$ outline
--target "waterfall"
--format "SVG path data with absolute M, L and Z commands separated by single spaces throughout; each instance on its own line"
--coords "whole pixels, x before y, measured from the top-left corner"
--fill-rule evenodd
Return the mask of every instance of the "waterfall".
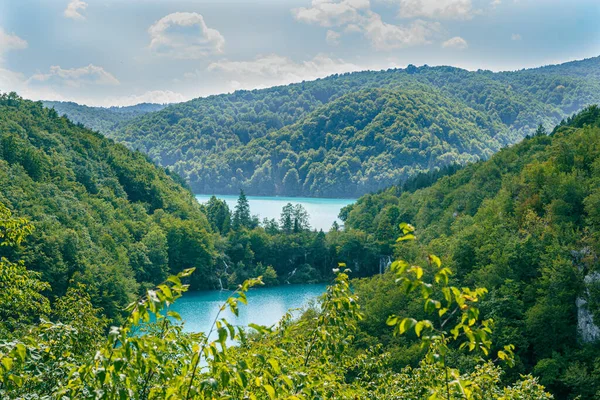
M 222 280 L 220 276 L 218 278 L 220 287 L 220 291 L 221 291 L 225 290 L 223 289 Z
M 286 280 L 285 282 L 288 284 L 290 284 L 289 279 L 293 277 L 295 274 L 297 270 L 297 268 L 295 268 L 289 275 Z
M 386 256 L 382 256 L 380 257 L 379 266 L 379 274 L 383 274 L 384 272 L 388 270 L 392 263 L 391 258 L 392 257 L 388 255 Z

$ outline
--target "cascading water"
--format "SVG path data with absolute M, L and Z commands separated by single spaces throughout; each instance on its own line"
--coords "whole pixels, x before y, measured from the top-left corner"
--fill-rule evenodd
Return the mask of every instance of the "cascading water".
M 297 268 L 295 268 L 289 275 L 286 280 L 285 282 L 288 284 L 290 284 L 289 279 L 291 279 L 295 274 L 297 270 Z
M 392 262 L 391 256 L 382 256 L 380 257 L 379 266 L 379 274 L 382 274 L 391 266 Z

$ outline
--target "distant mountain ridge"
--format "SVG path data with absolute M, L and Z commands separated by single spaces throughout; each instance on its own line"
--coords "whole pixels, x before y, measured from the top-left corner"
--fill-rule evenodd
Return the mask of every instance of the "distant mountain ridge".
M 79 104 L 72 102 L 50 101 L 43 101 L 44 106 L 50 108 L 54 108 L 59 115 L 67 115 L 73 122 L 82 124 L 90 129 L 106 134 L 115 128 L 119 124 L 144 114 L 161 110 L 167 106 L 166 104 L 146 103 L 142 103 L 130 106 L 93 107 Z
M 120 122 L 104 133 L 133 149 L 147 153 L 154 161 L 175 171 L 187 180 L 195 192 L 233 194 L 241 188 L 252 194 L 353 197 L 397 183 L 415 174 L 448 165 L 484 159 L 503 146 L 514 143 L 531 133 L 541 124 L 549 130 L 564 118 L 590 104 L 600 102 L 600 57 L 580 61 L 512 72 L 471 71 L 447 66 L 435 67 L 410 65 L 406 68 L 348 73 L 311 81 L 259 90 L 244 91 L 195 99 Z M 392 108 L 381 105 L 402 101 L 413 113 L 400 112 L 402 104 Z M 429 95 L 439 99 L 439 104 L 425 100 Z M 378 99 L 372 90 L 381 90 L 382 99 Z M 322 120 L 334 117 L 340 120 L 335 123 Z M 415 108 L 410 102 L 421 104 Z

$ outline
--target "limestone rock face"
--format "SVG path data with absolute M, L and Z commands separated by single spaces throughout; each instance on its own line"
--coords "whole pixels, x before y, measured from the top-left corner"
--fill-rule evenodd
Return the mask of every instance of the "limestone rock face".
M 583 297 L 579 297 L 576 301 L 577 308 L 578 330 L 582 341 L 585 343 L 595 342 L 600 340 L 600 327 L 594 323 L 593 316 L 588 307 L 588 303 Z M 581 261 L 585 256 L 589 255 L 591 250 L 586 247 L 579 251 L 572 251 L 572 256 L 574 257 L 574 261 L 580 271 L 583 271 L 584 266 Z M 593 283 L 600 281 L 600 272 L 592 272 L 584 277 L 584 282 L 586 289 Z M 587 292 L 583 295 L 586 296 Z

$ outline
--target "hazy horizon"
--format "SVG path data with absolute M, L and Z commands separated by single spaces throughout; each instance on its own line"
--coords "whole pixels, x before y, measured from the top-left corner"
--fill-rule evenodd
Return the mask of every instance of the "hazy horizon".
M 280 86 L 284 86 L 301 83 L 301 81 L 297 82 L 292 82 L 269 86 L 267 87 L 262 87 L 243 89 L 238 89 L 233 91 L 208 94 L 191 98 L 183 101 L 166 103 L 154 103 L 146 101 L 136 103 L 121 105 L 92 105 L 83 103 L 79 103 L 69 99 L 61 100 L 37 99 L 29 99 L 32 100 L 37 100 L 45 102 L 71 102 L 79 105 L 83 105 L 89 107 L 102 108 L 106 108 L 106 109 L 114 107 L 121 108 L 130 107 L 142 104 L 163 104 L 168 105 L 177 104 L 201 98 L 208 98 L 212 96 L 216 96 L 230 94 L 239 91 L 247 91 L 267 89 Z M 600 55 L 580 59 L 576 59 L 561 61 L 561 62 L 539 65 L 514 69 L 500 70 L 481 69 L 475 68 L 472 69 L 462 68 L 468 71 L 473 72 L 479 70 L 490 71 L 495 73 L 504 72 L 516 72 L 522 70 L 534 69 L 574 62 L 582 61 L 593 58 L 600 57 Z M 325 76 L 312 79 L 305 81 L 311 81 L 328 78 L 335 75 L 349 73 L 349 74 L 367 72 L 379 72 L 391 69 L 403 69 L 407 67 L 407 65 L 404 66 L 392 67 L 384 69 L 368 69 L 348 72 L 334 73 Z M 444 64 L 437 65 L 425 64 L 415 65 L 418 67 L 426 66 L 431 67 L 441 67 L 446 66 L 460 68 L 452 65 Z

